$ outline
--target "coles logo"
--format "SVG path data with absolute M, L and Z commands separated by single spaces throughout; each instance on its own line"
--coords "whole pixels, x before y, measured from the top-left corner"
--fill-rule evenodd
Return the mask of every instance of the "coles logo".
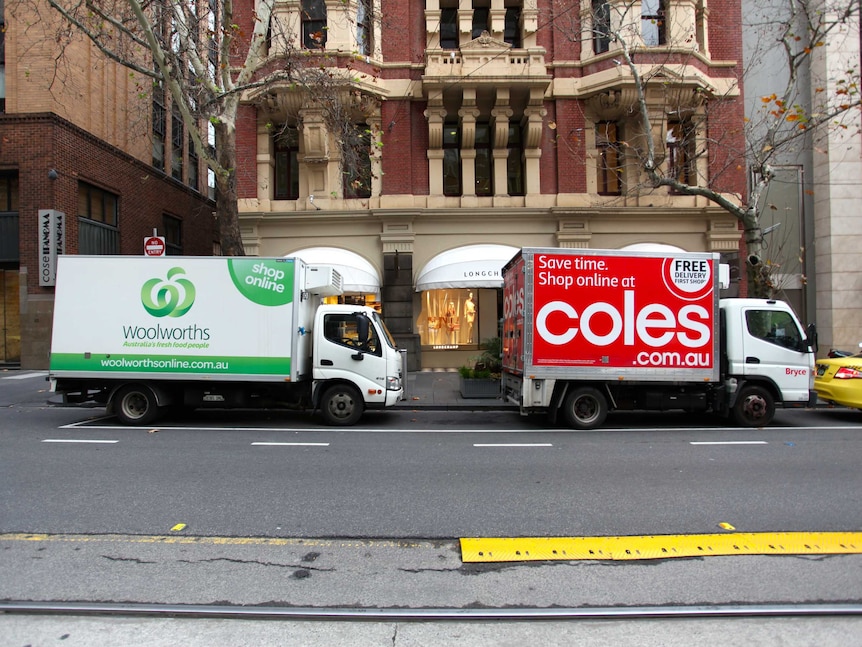
M 711 292 L 713 288 L 712 273 L 712 263 L 706 259 L 698 259 L 694 260 L 678 258 L 668 258 L 663 261 L 662 276 L 665 285 L 669 292 L 678 298 L 688 301 L 695 301 L 699 300 Z
M 546 366 L 599 366 L 605 368 L 635 366 L 671 369 L 711 370 L 714 365 L 714 259 L 693 257 L 607 256 L 595 254 L 579 261 L 575 254 L 567 267 L 557 265 L 552 276 L 537 273 L 533 278 L 533 364 Z M 506 311 L 515 313 L 519 306 L 518 293 L 512 292 Z

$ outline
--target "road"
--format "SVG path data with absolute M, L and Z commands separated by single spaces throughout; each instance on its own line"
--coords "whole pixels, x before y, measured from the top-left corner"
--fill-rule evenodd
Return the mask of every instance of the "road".
M 837 605 L 862 602 L 862 555 L 749 556 L 688 559 L 467 564 L 461 561 L 458 538 L 478 536 L 538 536 L 659 535 L 726 532 L 718 524 L 731 524 L 736 532 L 859 531 L 862 524 L 857 497 L 862 485 L 862 415 L 844 410 L 783 412 L 769 429 L 727 428 L 711 418 L 674 415 L 611 416 L 606 430 L 577 434 L 507 412 L 388 411 L 369 416 L 361 426 L 342 431 L 326 428 L 302 413 L 210 412 L 144 429 L 119 427 L 100 410 L 46 407 L 43 382 L 23 378 L 0 382 L 0 530 L 0 599 L 70 602 L 218 605 L 295 609 L 446 609 L 460 614 L 472 609 L 549 609 L 692 608 L 721 605 Z M 829 620 L 836 645 L 862 635 L 856 617 Z M 766 619 L 745 636 L 768 635 Z M 556 628 L 554 636 L 571 638 L 570 629 Z M 16 615 L 0 619 L 0 636 L 7 625 Z M 448 644 L 441 633 L 427 644 Z M 566 644 L 544 635 L 546 644 Z

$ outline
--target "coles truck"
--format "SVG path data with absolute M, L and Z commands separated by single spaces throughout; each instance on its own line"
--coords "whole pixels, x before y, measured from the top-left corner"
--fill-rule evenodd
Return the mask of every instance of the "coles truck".
M 502 386 L 505 399 L 518 405 L 522 414 L 545 412 L 554 420 L 560 415 L 572 428 L 589 429 L 601 426 L 610 410 L 658 410 L 713 411 L 745 426 L 769 425 L 777 406 L 800 407 L 814 405 L 813 374 L 816 334 L 813 325 L 804 330 L 790 306 L 782 301 L 759 299 L 719 299 L 719 256 L 712 253 L 668 253 L 540 248 L 523 248 L 504 268 L 503 374 Z
M 402 396 L 402 356 L 379 314 L 369 306 L 321 305 L 322 297 L 341 294 L 341 275 L 331 267 L 308 266 L 301 259 L 287 258 L 60 256 L 58 264 L 49 376 L 51 387 L 70 403 L 92 400 L 103 404 L 125 424 L 147 425 L 168 408 L 281 406 L 318 409 L 328 425 L 356 424 L 365 409 L 392 407 Z

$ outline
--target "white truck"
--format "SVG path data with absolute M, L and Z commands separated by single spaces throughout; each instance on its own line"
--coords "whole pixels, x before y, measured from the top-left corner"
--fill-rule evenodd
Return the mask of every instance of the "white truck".
M 67 256 L 58 259 L 49 377 L 52 391 L 61 394 L 65 403 L 102 402 L 123 424 L 147 425 L 169 408 L 289 407 L 319 410 L 328 425 L 354 425 L 366 410 L 391 407 L 403 394 L 403 358 L 381 317 L 372 307 L 349 305 L 321 305 L 323 297 L 341 294 L 341 275 L 331 267 L 307 265 L 297 258 Z
M 711 253 L 669 253 L 547 248 L 524 248 L 504 268 L 504 295 L 502 391 L 506 400 L 518 406 L 522 414 L 547 413 L 554 421 L 560 416 L 574 429 L 591 429 L 601 426 L 610 410 L 659 410 L 712 411 L 728 417 L 741 426 L 766 426 L 772 421 L 776 407 L 812 407 L 817 399 L 813 388 L 816 333 L 813 324 L 804 330 L 788 303 L 763 299 L 719 299 L 719 255 Z

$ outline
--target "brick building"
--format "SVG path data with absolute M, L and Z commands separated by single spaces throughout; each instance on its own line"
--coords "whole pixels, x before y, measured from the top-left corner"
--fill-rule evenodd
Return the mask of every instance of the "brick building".
M 577 248 L 639 248 L 663 245 L 690 251 L 718 251 L 735 263 L 741 242 L 736 220 L 703 198 L 647 188 L 639 158 L 649 139 L 639 129 L 637 87 L 613 32 L 624 34 L 645 85 L 657 162 L 694 183 L 707 184 L 731 196 L 745 193 L 744 163 L 732 157 L 742 150 L 743 110 L 738 83 L 741 71 L 741 16 L 739 0 L 684 2 L 678 0 L 561 2 L 550 0 L 427 0 L 423 3 L 386 0 L 296 0 L 276 4 L 273 24 L 289 26 L 288 43 L 334 69 L 348 69 L 343 85 L 354 99 L 353 119 L 367 129 L 366 184 L 358 193 L 351 181 L 357 170 L 343 168 L 339 138 L 328 131 L 322 107 L 291 85 L 248 93 L 238 127 L 240 216 L 246 253 L 270 256 L 293 255 L 338 264 L 345 274 L 350 298 L 379 304 L 390 327 L 408 354 L 410 369 L 457 367 L 477 354 L 477 342 L 497 335 L 502 306 L 500 268 L 520 245 Z M 268 54 L 276 60 L 286 53 L 274 44 Z
M 213 201 L 209 199 L 205 174 L 193 153 L 189 156 L 188 137 L 167 118 L 160 146 L 153 146 L 151 99 L 141 91 L 141 81 L 121 67 L 104 61 L 87 42 L 75 37 L 68 43 L 56 37 L 57 21 L 47 6 L 8 1 L 0 2 L 0 80 L 0 174 L 0 364 L 19 364 L 26 368 L 47 368 L 53 301 L 52 254 L 142 254 L 142 239 L 155 231 L 166 237 L 169 254 L 212 255 L 214 247 Z M 111 306 L 105 295 L 92 294 L 95 309 Z M 54 239 L 53 245 L 46 244 L 46 236 Z

